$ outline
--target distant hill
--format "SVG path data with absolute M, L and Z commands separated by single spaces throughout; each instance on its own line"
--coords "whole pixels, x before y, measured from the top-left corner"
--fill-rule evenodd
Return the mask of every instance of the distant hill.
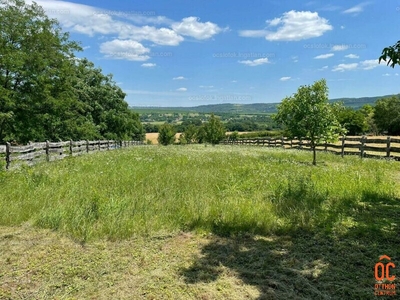
M 176 112 L 186 112 L 209 113 L 229 113 L 244 114 L 277 113 L 277 105 L 280 103 L 265 103 L 243 104 L 237 104 L 225 103 L 223 104 L 214 104 L 204 105 L 192 107 L 132 107 L 133 110 L 144 113 L 147 112 L 154 112 L 156 111 L 161 113 Z M 343 102 L 346 107 L 351 107 L 355 109 L 359 109 L 366 104 L 374 105 L 377 100 L 384 98 L 392 97 L 394 95 L 386 95 L 384 96 L 371 97 L 353 98 L 344 98 L 330 99 L 329 101 L 333 103 L 336 102 Z

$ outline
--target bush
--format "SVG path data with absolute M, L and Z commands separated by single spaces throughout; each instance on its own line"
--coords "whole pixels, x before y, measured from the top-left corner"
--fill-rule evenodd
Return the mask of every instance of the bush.
M 175 135 L 176 133 L 172 125 L 165 123 L 160 127 L 158 139 L 158 143 L 162 145 L 166 145 L 173 144 L 175 140 Z

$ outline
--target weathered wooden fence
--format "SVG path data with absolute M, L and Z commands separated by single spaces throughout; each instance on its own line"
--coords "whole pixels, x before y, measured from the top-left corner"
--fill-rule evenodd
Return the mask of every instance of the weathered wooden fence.
M 390 158 L 397 160 L 400 160 L 400 137 L 380 137 L 358 136 L 344 136 L 340 138 L 338 143 L 323 143 L 317 145 L 316 149 L 320 151 L 328 151 L 342 156 L 345 155 L 358 155 L 361 157 L 367 157 Z M 223 144 L 238 145 L 250 145 L 270 147 L 278 147 L 288 149 L 292 148 L 297 149 L 311 150 L 310 141 L 305 139 L 291 139 L 284 137 L 278 138 L 260 138 L 250 139 L 226 140 L 222 142 Z
M 29 165 L 42 161 L 50 161 L 59 160 L 69 156 L 76 156 L 97 151 L 103 151 L 138 145 L 144 145 L 143 141 L 123 141 L 107 140 L 89 141 L 74 141 L 52 142 L 31 143 L 23 146 L 14 146 L 9 143 L 5 145 L 0 145 L 0 157 L 5 160 L 5 165 L 6 169 L 25 163 Z

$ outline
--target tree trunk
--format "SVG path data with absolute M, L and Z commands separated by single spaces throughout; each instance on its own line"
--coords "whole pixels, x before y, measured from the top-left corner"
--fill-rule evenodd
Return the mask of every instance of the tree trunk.
M 316 149 L 315 144 L 312 145 L 313 153 L 313 165 L 316 165 Z

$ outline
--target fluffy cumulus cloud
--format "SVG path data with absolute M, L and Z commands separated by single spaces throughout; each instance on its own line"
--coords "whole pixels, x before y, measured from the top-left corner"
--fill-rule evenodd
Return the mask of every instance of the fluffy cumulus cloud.
M 239 61 L 239 63 L 244 64 L 250 66 L 258 66 L 260 65 L 269 63 L 269 62 L 268 58 L 262 58 L 258 59 L 252 60 L 247 60 Z
M 177 76 L 179 77 L 174 77 L 173 80 L 183 80 L 187 79 L 183 76 Z
M 336 66 L 332 69 L 332 71 L 337 72 L 337 71 L 342 72 L 356 69 L 358 67 L 358 63 L 351 63 L 349 64 L 340 64 Z
M 282 77 L 281 76 L 280 81 L 286 81 L 291 79 L 291 77 Z
M 175 91 L 182 92 L 186 92 L 187 90 L 187 88 L 183 87 L 179 88 Z
M 329 54 L 325 54 L 319 55 L 314 57 L 314 59 L 326 59 L 334 56 L 334 54 L 332 53 L 327 53 Z
M 191 16 L 191 17 L 184 18 L 181 22 L 176 22 L 172 24 L 171 28 L 177 33 L 181 35 L 188 36 L 192 37 L 199 40 L 203 40 L 208 39 L 224 30 L 219 27 L 219 26 L 213 23 L 209 22 L 202 23 L 199 18 Z
M 117 11 L 100 9 L 95 7 L 66 1 L 44 0 L 37 0 L 36 2 L 43 7 L 47 15 L 58 20 L 65 30 L 91 36 L 101 35 L 103 39 L 114 39 L 110 41 L 102 44 L 100 50 L 108 58 L 134 60 L 144 60 L 148 58 L 145 53 L 149 54 L 148 48 L 143 47 L 150 43 L 163 46 L 177 46 L 185 40 L 184 36 L 189 36 L 201 40 L 206 40 L 223 31 L 218 25 L 211 22 L 200 22 L 200 18 L 194 17 L 183 18 L 181 22 L 175 22 L 163 16 L 156 16 L 155 12 L 146 14 L 141 14 L 134 11 Z M 137 42 L 133 47 L 133 42 L 119 42 L 124 40 Z M 25 0 L 30 4 L 33 0 Z M 114 52 L 120 52 L 117 56 Z
M 130 40 L 126 40 L 114 39 L 114 40 L 102 43 L 100 46 L 100 53 L 104 54 L 108 58 L 119 59 L 123 59 L 133 61 L 144 61 L 150 58 L 149 54 L 151 49 L 146 48 L 140 43 L 136 41 Z
M 296 11 L 292 10 L 283 14 L 281 17 L 267 21 L 268 28 L 260 30 L 244 30 L 239 32 L 239 35 L 245 37 L 263 37 L 270 41 L 298 41 L 322 36 L 325 32 L 333 29 L 328 20 L 319 16 L 317 12 L 303 11 Z M 271 27 L 278 27 L 275 31 L 270 30 Z

